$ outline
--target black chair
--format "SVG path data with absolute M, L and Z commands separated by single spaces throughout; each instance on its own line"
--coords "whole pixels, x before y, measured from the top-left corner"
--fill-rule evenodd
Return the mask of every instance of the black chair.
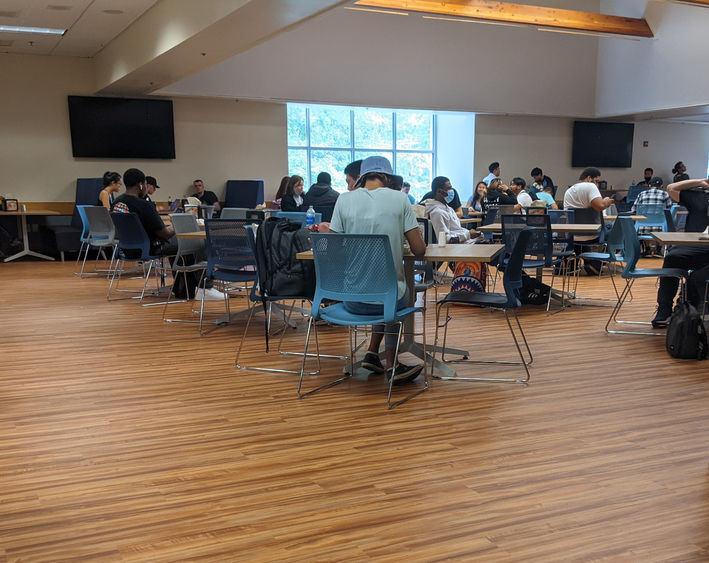
M 516 309 L 520 307 L 519 291 L 522 286 L 522 272 L 525 254 L 533 236 L 533 230 L 525 227 L 517 233 L 513 249 L 505 268 L 503 278 L 504 293 L 470 292 L 451 292 L 437 304 L 436 329 L 432 366 L 435 366 L 435 357 L 437 349 L 446 350 L 447 326 L 452 319 L 450 315 L 450 307 L 456 305 L 498 309 L 503 311 L 509 329 L 520 357 L 520 361 L 489 360 L 483 359 L 469 359 L 453 360 L 453 362 L 481 363 L 492 364 L 521 365 L 525 371 L 526 377 L 522 379 L 516 378 L 484 377 L 436 376 L 433 370 L 433 376 L 438 379 L 447 380 L 520 383 L 525 385 L 530 379 L 529 365 L 533 362 L 532 354 L 516 313 Z M 442 348 L 438 348 L 439 329 L 442 325 L 444 329 L 444 336 Z M 519 332 L 518 337 L 510 320 L 510 311 L 513 316 Z M 441 312 L 445 308 L 445 322 L 441 324 Z M 520 338 L 527 352 L 528 358 L 524 355 L 520 342 Z M 441 361 L 446 362 L 443 351 Z

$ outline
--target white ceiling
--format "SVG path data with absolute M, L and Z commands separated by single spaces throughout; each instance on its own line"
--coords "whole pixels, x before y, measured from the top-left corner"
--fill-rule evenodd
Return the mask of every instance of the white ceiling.
M 58 55 L 82 57 L 92 57 L 133 22 L 155 4 L 156 0 L 0 0 L 0 25 L 23 26 L 68 29 L 64 36 L 0 32 L 0 53 L 20 53 L 42 55 Z

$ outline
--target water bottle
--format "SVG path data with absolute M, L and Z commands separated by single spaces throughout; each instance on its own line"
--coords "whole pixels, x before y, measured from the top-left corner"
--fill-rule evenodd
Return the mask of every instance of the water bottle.
M 312 205 L 310 205 L 306 213 L 306 226 L 310 227 L 311 226 L 315 223 L 315 211 Z

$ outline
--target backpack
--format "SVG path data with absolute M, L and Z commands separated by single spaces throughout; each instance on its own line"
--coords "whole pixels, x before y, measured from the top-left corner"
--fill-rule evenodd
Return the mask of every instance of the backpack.
M 451 292 L 463 291 L 468 292 L 485 292 L 486 284 L 486 270 L 484 266 L 481 262 L 458 262 L 455 267 L 453 279 L 451 283 Z
M 539 305 L 544 305 L 548 302 L 550 287 L 535 278 L 523 273 L 522 276 L 522 286 L 519 291 L 519 299 L 522 304 Z
M 260 292 L 263 297 L 286 297 L 290 296 L 308 299 L 313 298 L 315 287 L 315 277 L 314 262 L 310 260 L 296 260 L 296 253 L 311 249 L 309 236 L 310 231 L 302 227 L 300 222 L 272 217 L 264 221 L 257 231 L 255 259 L 259 273 Z
M 702 319 L 696 308 L 688 302 L 683 302 L 676 306 L 671 316 L 666 336 L 666 349 L 673 358 L 702 360 L 707 358 L 708 347 L 707 342 L 707 333 Z

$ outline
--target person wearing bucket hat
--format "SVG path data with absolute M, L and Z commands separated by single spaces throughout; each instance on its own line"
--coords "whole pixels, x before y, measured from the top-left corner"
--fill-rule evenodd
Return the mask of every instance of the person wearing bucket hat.
M 405 282 L 402 251 L 404 240 L 408 241 L 412 253 L 417 256 L 424 255 L 426 247 L 411 205 L 406 194 L 391 188 L 394 174 L 389 160 L 380 156 L 373 156 L 363 160 L 360 171 L 360 176 L 352 190 L 340 195 L 334 209 L 330 230 L 339 233 L 364 234 L 385 234 L 389 237 L 397 278 L 398 296 L 397 309 L 408 307 L 409 293 Z M 422 365 L 408 366 L 401 363 L 395 358 L 396 342 L 395 326 L 376 325 L 373 329 L 369 345 L 362 366 L 376 373 L 386 373 L 388 379 L 393 378 L 395 384 L 403 384 L 414 380 L 421 373 Z M 346 302 L 344 307 L 354 314 L 377 314 L 382 312 L 382 304 Z M 395 334 L 386 334 L 385 342 L 386 358 L 386 370 L 377 354 L 385 332 Z

